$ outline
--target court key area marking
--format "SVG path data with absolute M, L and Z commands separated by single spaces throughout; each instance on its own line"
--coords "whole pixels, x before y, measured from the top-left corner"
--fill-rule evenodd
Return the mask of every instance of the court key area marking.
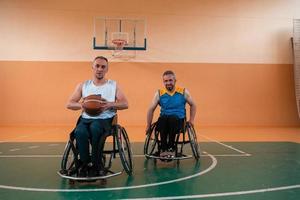
M 212 161 L 211 165 L 206 169 L 198 173 L 188 176 L 172 180 L 159 182 L 155 183 L 147 184 L 132 186 L 119 187 L 109 188 L 104 188 L 84 189 L 54 189 L 40 188 L 20 187 L 4 185 L 0 185 L 0 188 L 4 189 L 17 190 L 25 191 L 44 192 L 83 192 L 102 191 L 111 191 L 118 190 L 133 189 L 150 187 L 168 184 L 182 181 L 197 177 L 207 173 L 215 168 L 217 164 L 217 160 L 213 155 L 209 154 L 207 154 L 210 158 Z

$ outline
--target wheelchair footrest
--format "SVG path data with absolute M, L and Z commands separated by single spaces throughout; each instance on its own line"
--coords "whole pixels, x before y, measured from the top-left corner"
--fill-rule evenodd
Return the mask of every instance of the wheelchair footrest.
M 111 174 L 106 175 L 102 176 L 92 177 L 83 177 L 71 176 L 64 174 L 63 175 L 60 171 L 56 172 L 63 178 L 75 181 L 92 181 L 97 180 L 110 178 L 118 175 L 122 174 L 122 170 L 121 172 L 117 172 L 107 171 L 111 173 Z
M 162 157 L 153 155 L 145 154 L 145 157 L 150 158 L 156 159 L 167 160 L 182 160 L 192 158 L 192 156 L 190 155 L 184 155 L 176 157 Z

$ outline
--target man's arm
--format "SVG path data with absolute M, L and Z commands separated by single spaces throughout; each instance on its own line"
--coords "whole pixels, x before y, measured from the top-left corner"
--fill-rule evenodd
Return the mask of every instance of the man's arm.
M 149 108 L 148 107 L 147 117 L 147 121 L 146 132 L 150 127 L 153 119 L 153 115 L 156 108 L 159 102 L 159 96 L 158 92 L 156 92 L 153 99 L 151 104 Z
M 82 87 L 83 83 L 79 83 L 81 84 L 78 84 L 75 90 L 71 96 L 70 97 L 66 105 L 67 108 L 73 110 L 78 110 L 82 109 L 82 106 L 80 102 L 79 102 L 82 96 Z
M 190 106 L 190 117 L 188 121 L 193 125 L 194 125 L 194 121 L 196 113 L 196 105 L 193 100 L 188 90 L 186 88 L 185 90 L 185 97 L 187 102 Z
M 112 109 L 119 110 L 128 109 L 128 102 L 126 97 L 122 91 L 117 84 L 116 93 L 116 101 L 114 102 L 107 102 L 104 109 Z

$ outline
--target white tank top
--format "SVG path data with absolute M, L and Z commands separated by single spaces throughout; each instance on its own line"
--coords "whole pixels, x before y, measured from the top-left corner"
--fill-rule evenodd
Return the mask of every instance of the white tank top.
M 82 98 L 84 98 L 90 95 L 94 94 L 99 95 L 97 94 L 101 94 L 101 97 L 105 99 L 109 102 L 115 102 L 116 98 L 116 82 L 112 80 L 109 80 L 104 84 L 100 86 L 96 86 L 93 82 L 92 80 L 88 80 L 84 82 L 82 89 Z M 106 110 L 97 116 L 93 116 L 93 117 L 88 115 L 84 112 L 82 112 L 82 117 L 86 119 L 104 119 L 111 118 L 116 114 L 116 110 Z

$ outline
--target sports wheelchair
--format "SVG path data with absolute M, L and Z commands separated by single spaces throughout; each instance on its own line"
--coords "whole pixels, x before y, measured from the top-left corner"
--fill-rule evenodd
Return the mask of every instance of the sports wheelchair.
M 112 149 L 108 149 L 104 148 L 102 155 L 102 162 L 104 166 L 104 170 L 108 173 L 106 175 L 94 177 L 80 177 L 78 176 L 80 164 L 80 159 L 79 152 L 76 146 L 75 129 L 70 133 L 70 137 L 65 147 L 65 148 L 61 163 L 61 169 L 58 173 L 62 178 L 69 179 L 71 184 L 75 181 L 95 181 L 101 179 L 106 179 L 115 176 L 120 175 L 124 170 L 130 177 L 133 172 L 133 168 L 132 153 L 130 144 L 128 136 L 125 128 L 117 124 L 117 115 L 114 116 L 112 123 L 112 127 L 111 132 L 107 134 L 106 139 L 109 137 L 112 137 Z M 118 172 L 114 172 L 110 170 L 112 164 L 112 160 L 115 159 L 117 154 L 119 155 L 123 169 L 122 171 Z M 76 123 L 78 124 L 81 118 L 81 116 Z
M 161 146 L 160 133 L 157 129 L 157 124 L 158 122 L 153 123 L 147 131 L 146 136 L 144 147 L 144 154 L 147 159 L 149 158 L 158 159 L 164 161 L 179 160 L 186 159 L 194 157 L 197 161 L 200 157 L 200 147 L 197 141 L 197 138 L 195 130 L 192 124 L 184 120 L 183 126 L 179 134 L 176 134 L 175 141 L 175 156 L 173 157 L 160 157 Z M 190 144 L 193 156 L 183 154 L 183 149 L 184 145 L 189 143 Z M 186 134 L 188 135 L 188 139 L 186 138 Z

